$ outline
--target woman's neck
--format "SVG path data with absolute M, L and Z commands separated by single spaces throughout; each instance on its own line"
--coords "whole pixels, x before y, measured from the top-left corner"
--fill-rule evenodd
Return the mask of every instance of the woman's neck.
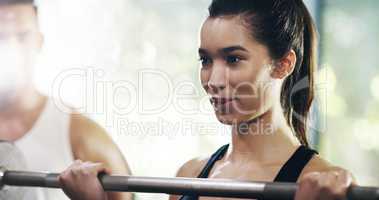
M 250 121 L 249 123 L 236 125 L 232 127 L 232 143 L 228 153 L 230 159 L 238 161 L 238 160 L 253 159 L 260 162 L 275 162 L 286 158 L 291 155 L 300 144 L 285 120 L 283 112 L 280 105 L 276 105 L 260 116 Z

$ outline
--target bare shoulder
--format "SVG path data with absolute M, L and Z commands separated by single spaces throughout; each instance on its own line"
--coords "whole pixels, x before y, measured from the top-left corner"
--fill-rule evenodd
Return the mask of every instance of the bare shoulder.
M 307 173 L 314 172 L 321 172 L 328 171 L 336 167 L 331 164 L 331 163 L 324 159 L 320 156 L 319 155 L 315 155 L 309 162 L 306 167 L 305 167 L 303 171 Z
M 317 155 L 313 157 L 304 169 L 301 174 L 300 177 L 301 178 L 305 176 L 310 173 L 317 172 L 321 173 L 325 172 L 340 171 L 347 171 L 347 170 L 341 167 L 336 166 L 332 164 L 318 155 Z
M 176 175 L 178 177 L 197 177 L 204 167 L 210 158 L 211 157 L 199 157 L 190 160 L 183 164 L 179 169 Z

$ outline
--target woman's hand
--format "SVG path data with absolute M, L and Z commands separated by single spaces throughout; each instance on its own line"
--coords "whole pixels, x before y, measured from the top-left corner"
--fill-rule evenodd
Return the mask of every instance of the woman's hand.
M 106 194 L 98 178 L 98 174 L 103 172 L 107 172 L 107 171 L 103 164 L 97 163 L 83 162 L 79 160 L 73 163 L 70 167 L 60 174 L 59 181 L 65 194 L 72 200 L 106 200 L 107 198 Z
M 346 194 L 348 189 L 353 183 L 353 176 L 349 172 L 345 170 L 339 169 L 340 170 L 335 170 L 327 172 L 317 173 L 319 172 L 310 173 L 306 175 L 300 180 L 299 185 L 298 191 L 297 191 L 295 196 L 295 200 L 341 200 L 346 199 Z

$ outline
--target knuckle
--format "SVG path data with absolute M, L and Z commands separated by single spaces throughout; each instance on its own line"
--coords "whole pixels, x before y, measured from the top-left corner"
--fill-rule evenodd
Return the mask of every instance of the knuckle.
M 314 186 L 318 185 L 319 179 L 321 175 L 318 173 L 313 173 L 311 174 L 310 174 L 305 177 L 304 178 L 301 182 L 301 183 L 306 184 L 308 184 Z
M 337 173 L 340 174 L 346 174 L 349 172 L 346 170 L 341 168 L 334 171 Z
M 83 174 L 81 175 L 87 176 L 91 176 L 93 174 L 91 170 L 89 169 L 83 168 L 81 173 Z
M 62 174 L 58 176 L 58 180 L 60 183 L 64 183 L 68 182 L 69 178 L 70 177 L 66 174 Z
M 78 160 L 80 159 L 74 161 L 74 165 L 82 164 L 83 163 L 82 160 Z
M 78 170 L 80 173 L 80 174 L 84 175 L 88 173 L 88 167 L 84 165 L 81 165 L 78 169 Z
M 350 172 L 342 168 L 335 168 L 337 169 L 333 169 L 333 170 L 329 172 L 332 173 L 336 176 L 349 176 L 350 174 Z
M 345 173 L 341 171 L 333 171 L 329 173 L 328 174 L 333 177 L 337 177 L 342 175 Z
M 87 166 L 92 164 L 92 162 L 86 161 L 87 162 L 83 162 L 83 166 Z
M 63 172 L 58 176 L 63 179 L 67 179 L 70 175 L 70 171 L 68 170 L 67 170 Z
M 71 169 L 71 174 L 77 176 L 81 174 L 81 170 L 80 167 L 75 167 Z
M 308 180 L 313 178 L 319 176 L 319 173 L 311 172 L 313 173 L 309 173 L 305 175 L 304 176 L 301 180 L 302 181 L 308 181 Z

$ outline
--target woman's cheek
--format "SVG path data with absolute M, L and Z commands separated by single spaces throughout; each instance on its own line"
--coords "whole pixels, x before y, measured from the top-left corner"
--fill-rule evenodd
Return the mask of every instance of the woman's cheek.
M 260 105 L 259 106 L 259 101 L 256 100 L 256 98 L 244 98 L 238 101 L 237 100 L 237 105 L 235 109 L 236 113 L 244 118 L 247 118 L 250 119 L 252 115 L 253 116 L 257 115 Z
M 265 112 L 270 108 L 271 104 L 270 90 L 267 89 L 264 84 L 259 83 L 253 84 L 254 83 L 250 83 L 242 86 L 242 85 L 238 88 L 237 93 L 238 100 L 236 101 L 235 108 L 235 112 L 236 112 L 240 115 L 246 116 L 246 117 L 250 118 L 261 114 Z
M 200 81 L 203 87 L 208 85 L 210 74 L 210 70 L 202 68 L 200 71 Z M 207 89 L 205 88 L 204 88 L 205 90 Z

